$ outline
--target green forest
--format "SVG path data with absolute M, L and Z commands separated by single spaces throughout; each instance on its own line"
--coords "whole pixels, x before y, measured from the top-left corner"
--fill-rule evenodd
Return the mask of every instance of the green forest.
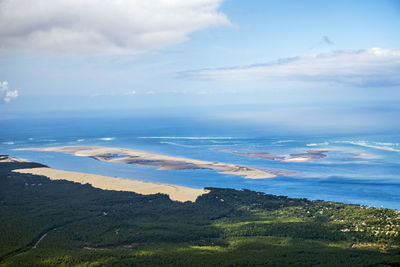
M 168 196 L 160 194 L 146 196 L 128 192 L 107 191 L 67 181 L 52 181 L 42 176 L 14 173 L 13 169 L 43 167 L 41 164 L 24 162 L 1 162 L 0 170 L 0 266 L 252 266 L 400 266 L 400 212 L 395 210 L 304 199 L 297 199 L 245 190 L 210 188 L 210 193 L 200 196 L 195 203 L 171 201 Z

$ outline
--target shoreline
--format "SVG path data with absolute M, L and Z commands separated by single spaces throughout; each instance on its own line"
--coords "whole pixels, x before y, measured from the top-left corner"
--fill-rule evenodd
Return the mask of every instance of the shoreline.
M 214 162 L 181 157 L 171 156 L 162 154 L 124 148 L 93 146 L 62 146 L 60 147 L 23 148 L 14 150 L 18 150 L 56 152 L 78 156 L 90 157 L 97 160 L 102 161 L 116 163 L 121 163 L 146 166 L 155 166 L 159 167 L 158 170 L 173 170 L 196 169 L 210 169 L 215 170 L 219 173 L 224 174 L 228 174 L 242 176 L 247 179 L 264 179 L 273 178 L 287 171 L 283 170 L 269 170 L 238 165 L 220 162 Z
M 96 188 L 104 190 L 124 191 L 138 193 L 136 194 L 148 195 L 160 193 L 168 195 L 171 200 L 175 201 L 184 202 L 188 201 L 195 202 L 198 197 L 209 192 L 209 190 L 192 188 L 183 186 L 172 185 L 159 183 L 149 182 L 138 180 L 92 174 L 77 172 L 58 170 L 45 167 L 39 168 L 17 169 L 12 171 L 14 172 L 26 174 L 41 175 L 53 180 L 65 180 L 82 184 L 89 184 Z
M 171 200 L 181 202 L 187 202 L 185 201 L 195 202 L 199 196 L 210 193 L 211 191 L 205 188 L 199 189 L 189 187 L 153 182 L 118 177 L 84 173 L 80 172 L 66 171 L 54 169 L 41 164 L 37 163 L 44 167 L 38 167 L 17 169 L 11 170 L 14 172 L 25 174 L 39 175 L 44 176 L 52 180 L 63 180 L 83 184 L 89 184 L 95 188 L 103 190 L 107 190 L 131 192 L 144 195 L 151 195 L 159 193 L 168 195 Z M 374 204 L 369 203 L 369 204 L 352 201 L 350 202 L 341 200 L 323 199 L 324 202 L 331 202 L 349 205 L 357 205 L 366 207 L 383 208 L 392 209 L 400 212 L 399 207 L 391 207 Z M 0 163 L 35 163 L 27 160 L 7 155 L 0 155 Z M 311 201 L 320 201 L 320 198 L 304 197 L 300 198 L 305 198 Z M 294 197 L 287 194 L 287 197 L 296 199 L 301 197 Z M 251 189 L 246 189 L 252 191 L 257 192 L 257 190 Z M 278 196 L 276 193 L 272 195 Z M 108 182 L 111 182 L 111 186 Z M 127 183 L 128 187 L 125 186 Z

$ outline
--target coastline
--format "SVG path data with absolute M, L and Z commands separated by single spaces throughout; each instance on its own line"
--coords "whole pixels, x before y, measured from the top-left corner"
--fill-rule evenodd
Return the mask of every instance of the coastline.
M 45 261 L 51 265 L 69 265 L 73 257 L 75 265 L 95 262 L 107 265 L 111 256 L 116 259 L 111 265 L 116 265 L 122 258 L 127 265 L 138 265 L 165 266 L 166 259 L 176 265 L 190 265 L 207 260 L 206 266 L 216 262 L 221 266 L 266 263 L 279 266 L 296 265 L 311 265 L 318 261 L 324 264 L 349 262 L 353 265 L 397 265 L 399 260 L 396 256 L 399 249 L 399 211 L 382 208 L 372 208 L 351 204 L 274 195 L 248 190 L 239 190 L 213 187 L 196 202 L 179 203 L 171 201 L 163 195 L 146 196 L 105 190 L 100 192 L 93 187 L 72 181 L 56 182 L 40 175 L 20 174 L 36 172 L 59 172 L 72 174 L 76 177 L 87 174 L 53 170 L 39 163 L 23 162 L 16 158 L 3 156 L 4 162 L 0 163 L 3 212 L 0 219 L 4 222 L 2 244 L 5 249 L 0 252 L 0 263 L 12 266 L 24 266 L 27 262 L 38 266 Z M 15 239 L 15 233 L 23 233 L 27 237 Z M 139 257 L 144 254 L 145 262 Z M 119 178 L 107 177 L 113 181 Z M 335 255 L 328 259 L 325 255 Z M 57 174 L 57 179 L 64 179 Z
M 171 170 L 194 169 L 210 169 L 218 171 L 219 173 L 243 176 L 247 179 L 265 179 L 277 177 L 277 173 L 283 173 L 286 171 L 280 170 L 274 170 L 268 171 L 256 168 L 227 163 L 207 161 L 181 157 L 172 156 L 144 151 L 122 148 L 109 147 L 91 146 L 63 146 L 59 147 L 25 148 L 15 149 L 17 150 L 40 151 L 56 152 L 78 156 L 90 157 L 100 161 L 148 166 L 158 166 L 160 170 Z
M 197 189 L 188 187 L 157 183 L 137 180 L 91 174 L 77 172 L 57 170 L 50 168 L 44 167 L 42 168 L 18 169 L 12 171 L 19 173 L 39 175 L 45 176 L 52 180 L 65 180 L 82 184 L 89 184 L 96 188 L 105 190 L 126 191 L 144 195 L 148 195 L 160 193 L 168 195 L 171 200 L 182 202 L 189 201 L 193 202 L 201 195 L 209 193 L 209 191 L 204 189 Z

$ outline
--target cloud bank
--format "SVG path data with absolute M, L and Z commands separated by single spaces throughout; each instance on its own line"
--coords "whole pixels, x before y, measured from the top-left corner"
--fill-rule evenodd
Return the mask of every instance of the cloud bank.
M 14 99 L 18 98 L 19 92 L 18 94 L 18 90 L 9 90 L 8 86 L 8 82 L 6 81 L 1 82 L 0 80 L 0 98 L 6 103 L 12 102 L 10 101 L 13 99 Z
M 188 72 L 184 75 L 197 78 L 221 80 L 233 80 L 275 82 L 279 83 L 292 82 L 324 82 L 357 86 L 389 86 L 400 85 L 400 49 L 390 49 L 372 48 L 363 50 L 355 50 L 335 51 L 329 53 L 306 55 L 290 58 L 281 59 L 273 62 L 261 64 L 214 69 L 206 69 Z
M 159 48 L 184 41 L 188 38 L 188 34 L 211 26 L 230 25 L 229 19 L 222 13 L 217 11 L 223 0 L 155 0 L 149 1 L 139 0 L 30 0 L 0 0 L 0 52 L 29 52 L 33 51 L 83 53 L 137 53 Z

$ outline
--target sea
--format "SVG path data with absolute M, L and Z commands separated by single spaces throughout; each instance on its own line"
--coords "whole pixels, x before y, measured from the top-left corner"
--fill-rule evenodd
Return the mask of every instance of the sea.
M 0 153 L 22 158 L 35 162 L 39 162 L 56 169 L 89 173 L 199 188 L 210 187 L 245 189 L 290 197 L 358 204 L 367 206 L 400 209 L 400 134 L 395 132 L 342 133 L 298 132 L 281 127 L 269 126 L 258 127 L 250 124 L 217 121 L 195 118 L 180 117 L 162 118 L 155 116 L 146 118 L 124 116 L 126 117 L 45 118 L 0 119 Z M 87 157 L 82 157 L 54 152 L 22 151 L 14 150 L 20 148 L 52 146 L 102 146 L 127 148 L 203 160 L 236 164 L 258 168 L 263 168 L 289 171 L 293 174 L 267 179 L 246 179 L 238 175 L 221 174 L 214 170 L 203 169 L 167 170 L 157 170 L 157 167 L 104 162 Z M 268 152 L 277 155 L 288 157 L 292 154 L 306 153 L 310 151 L 323 150 L 326 157 L 306 162 L 285 162 L 263 158 L 249 157 L 246 153 Z

